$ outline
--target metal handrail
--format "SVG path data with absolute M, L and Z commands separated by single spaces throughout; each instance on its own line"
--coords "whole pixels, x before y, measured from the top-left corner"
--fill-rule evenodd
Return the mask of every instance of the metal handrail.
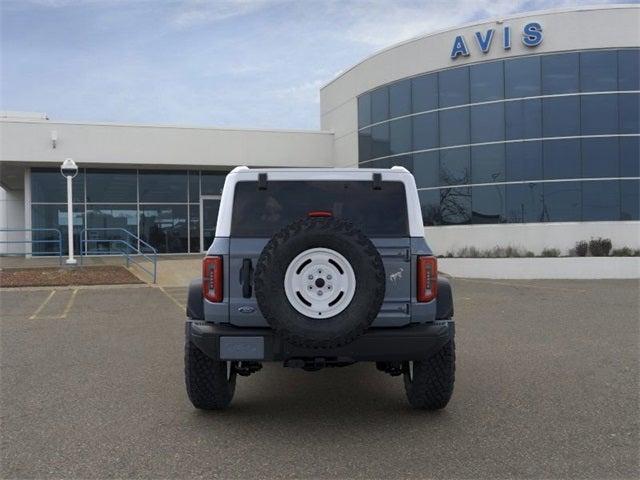
M 84 228 L 80 234 L 80 259 L 82 264 L 84 256 L 91 254 L 100 254 L 104 255 L 104 253 L 99 251 L 92 251 L 88 250 L 88 243 L 96 243 L 107 242 L 110 244 L 123 245 L 125 249 L 118 249 L 118 252 L 124 256 L 126 260 L 127 268 L 132 262 L 146 273 L 150 275 L 155 283 L 157 278 L 157 258 L 158 254 L 156 249 L 146 242 L 126 229 L 117 227 L 107 228 L 97 228 Z M 106 238 L 92 239 L 86 238 L 85 233 L 96 231 L 100 232 L 107 231 L 117 231 L 126 233 L 136 244 L 134 247 L 129 241 L 119 238 Z M 149 270 L 143 266 L 141 262 L 138 262 L 133 259 L 134 256 L 140 256 L 153 264 L 153 269 Z M 151 250 L 151 252 L 145 252 L 140 248 L 140 244 Z M 129 249 L 134 250 L 134 254 L 130 253 Z
M 59 259 L 59 263 L 62 264 L 62 257 L 63 253 L 62 244 L 62 235 L 60 229 L 48 228 L 36 228 L 34 229 L 0 229 L 0 233 L 17 232 L 53 232 L 57 233 L 57 239 L 46 240 L 23 239 L 25 240 L 0 240 L 0 244 L 13 244 L 20 243 L 32 245 L 38 243 L 58 243 L 58 248 L 57 252 L 50 252 L 53 253 L 57 253 Z M 2 252 L 1 255 L 23 255 L 28 254 L 28 252 Z

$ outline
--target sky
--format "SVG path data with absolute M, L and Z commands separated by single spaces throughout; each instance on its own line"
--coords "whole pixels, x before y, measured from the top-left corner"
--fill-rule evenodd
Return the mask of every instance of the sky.
M 383 48 L 418 35 L 474 21 L 528 11 L 585 5 L 593 2 L 557 0 L 261 0 L 0 0 L 0 110 L 44 112 L 53 120 L 259 128 L 319 129 L 319 88 L 357 62 Z

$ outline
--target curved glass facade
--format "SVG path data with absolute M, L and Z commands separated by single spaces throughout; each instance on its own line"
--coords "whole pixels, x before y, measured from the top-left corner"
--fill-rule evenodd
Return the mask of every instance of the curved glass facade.
M 640 49 L 586 51 L 521 57 L 452 68 L 398 81 L 358 96 L 359 162 L 360 167 L 389 167 L 400 164 L 413 172 L 420 194 L 425 225 L 624 220 L 639 220 L 640 200 Z

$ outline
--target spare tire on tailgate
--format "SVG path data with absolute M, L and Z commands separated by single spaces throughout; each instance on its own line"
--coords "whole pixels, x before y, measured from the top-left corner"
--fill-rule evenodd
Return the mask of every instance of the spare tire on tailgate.
M 332 348 L 351 343 L 368 328 L 379 312 L 385 295 L 385 273 L 382 259 L 372 242 L 350 222 L 332 217 L 310 217 L 292 223 L 274 235 L 264 249 L 257 263 L 254 280 L 256 298 L 262 314 L 276 333 L 289 343 L 308 348 Z

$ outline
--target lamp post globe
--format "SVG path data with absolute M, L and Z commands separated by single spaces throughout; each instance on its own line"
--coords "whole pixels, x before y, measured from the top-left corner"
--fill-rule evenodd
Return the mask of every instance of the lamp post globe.
M 65 263 L 68 265 L 75 265 L 77 262 L 74 256 L 73 233 L 73 208 L 72 179 L 78 174 L 78 168 L 72 158 L 65 159 L 60 168 L 62 175 L 66 178 L 67 186 L 67 208 L 68 238 L 68 242 L 69 256 Z
M 62 175 L 66 178 L 74 178 L 78 172 L 78 168 L 72 158 L 66 158 L 62 164 L 60 168 Z

